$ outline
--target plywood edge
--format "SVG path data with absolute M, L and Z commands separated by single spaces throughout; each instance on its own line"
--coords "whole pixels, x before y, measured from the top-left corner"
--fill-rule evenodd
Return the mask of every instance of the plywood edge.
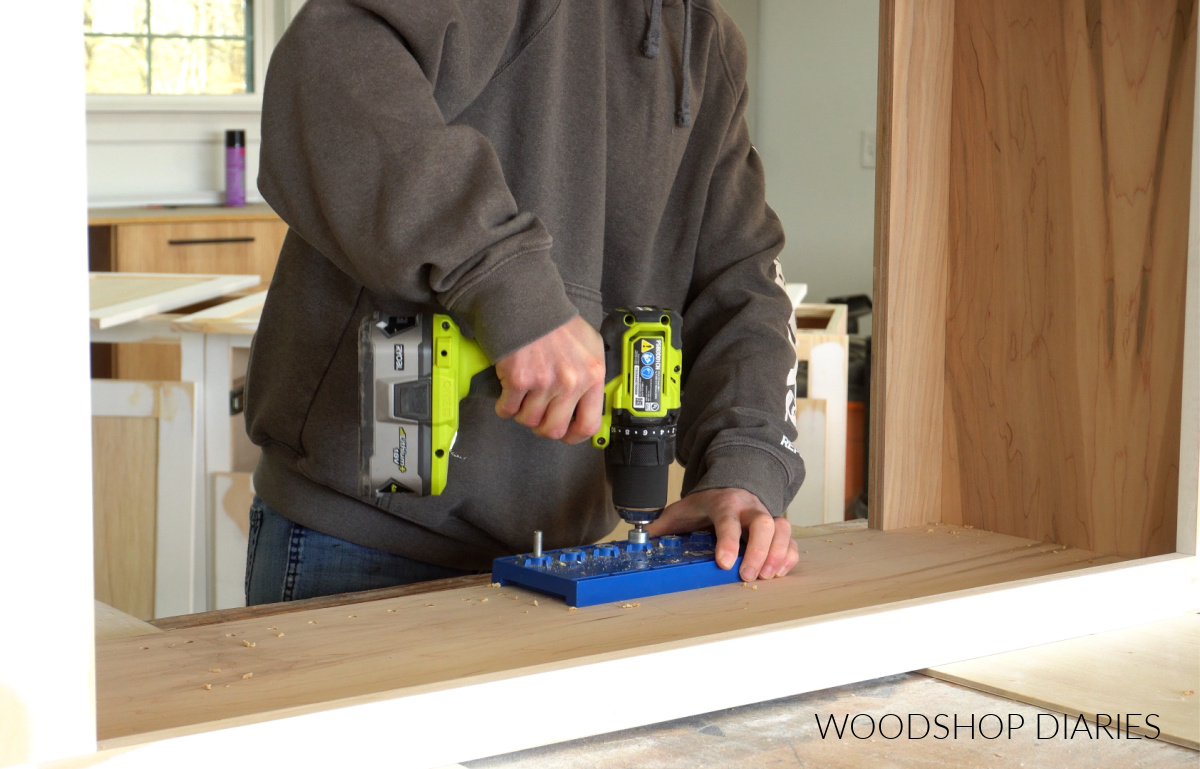
M 256 329 L 259 319 L 259 315 L 266 299 L 267 292 L 264 290 L 187 315 L 175 319 L 171 326 L 173 330 L 183 332 L 222 333 L 253 333 Z
M 98 330 L 105 329 L 145 317 L 205 301 L 239 290 L 258 285 L 262 281 L 259 275 L 191 275 L 164 273 L 91 273 L 91 280 L 109 280 L 113 281 L 146 278 L 179 280 L 186 284 L 150 296 L 110 305 L 93 308 L 90 313 L 91 328 Z
M 1175 616 L 1195 604 L 1195 557 L 1174 554 L 1062 573 L 643 647 L 278 710 L 102 741 L 102 750 L 177 741 L 178 748 L 219 756 L 236 742 L 267 741 L 276 746 L 308 743 L 308 750 L 296 759 L 335 749 L 342 763 L 390 736 L 385 724 L 405 723 L 408 734 L 421 736 L 406 745 L 412 766 L 437 766 L 796 694 Z M 773 655 L 780 648 L 846 648 L 864 638 L 893 638 L 874 655 L 832 655 L 819 666 L 791 665 L 768 676 L 745 675 L 741 661 Z M 725 686 L 711 686 L 712 675 L 689 677 L 678 686 L 639 688 L 640 708 L 626 708 L 628 693 L 619 687 L 594 687 L 595 680 L 653 679 L 665 669 L 727 671 Z M 564 710 L 558 697 L 528 697 L 529 692 L 589 691 Z M 312 734 L 338 734 L 332 745 L 310 742 Z M 518 701 L 521 708 L 496 708 L 495 703 Z M 288 760 L 286 746 L 275 760 Z M 1043 607 L 1031 617 L 1030 607 Z M 924 632 L 938 626 L 938 634 Z
M 1196 94 L 1194 108 L 1190 221 L 1185 309 L 1183 394 L 1181 414 L 1180 461 L 1176 547 L 1179 552 L 1197 554 L 1200 550 L 1200 528 L 1197 523 L 1200 512 L 1200 74 L 1196 78 Z M 1195 71 L 1200 72 L 1200 46 L 1197 46 L 1198 63 Z

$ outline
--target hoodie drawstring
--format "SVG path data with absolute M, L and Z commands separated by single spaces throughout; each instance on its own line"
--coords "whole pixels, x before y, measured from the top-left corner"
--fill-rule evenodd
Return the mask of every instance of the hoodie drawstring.
M 689 65 L 691 41 L 691 4 L 689 0 L 682 0 L 684 11 L 684 27 L 681 60 L 682 83 L 678 101 L 676 121 L 679 126 L 687 128 L 691 123 L 690 69 Z M 659 53 L 662 24 L 662 10 L 663 0 L 652 0 L 649 25 L 643 43 L 643 54 L 648 58 L 657 58 Z

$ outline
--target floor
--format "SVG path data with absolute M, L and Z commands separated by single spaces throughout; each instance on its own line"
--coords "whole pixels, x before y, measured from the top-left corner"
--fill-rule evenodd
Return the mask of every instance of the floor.
M 602 766 L 606 769 L 660 769 L 814 767 L 832 769 L 871 766 L 887 769 L 931 769 L 969 767 L 1087 767 L 1091 769 L 1190 768 L 1200 767 L 1200 752 L 1149 739 L 1126 739 L 1125 733 L 1098 734 L 1095 727 L 1070 719 L 1063 729 L 1063 716 L 915 673 L 909 673 L 783 699 L 467 763 L 468 769 L 579 769 Z M 831 714 L 840 723 L 859 714 L 855 722 L 858 738 L 844 730 L 841 739 L 827 727 Z M 922 715 L 932 722 L 939 713 L 948 730 L 933 727 L 926 737 Z M 996 734 L 1000 722 L 1014 725 L 1011 734 Z M 905 721 L 904 732 L 897 737 L 898 719 L 884 714 L 895 714 Z M 954 717 L 962 727 L 953 738 Z M 972 736 L 969 725 L 973 715 L 976 727 Z M 886 739 L 877 729 L 881 719 Z M 877 726 L 870 737 L 872 718 Z

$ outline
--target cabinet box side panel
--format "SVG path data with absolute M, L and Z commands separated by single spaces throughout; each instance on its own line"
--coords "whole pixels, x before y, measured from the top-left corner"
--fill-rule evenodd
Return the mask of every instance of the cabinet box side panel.
M 945 496 L 958 504 L 962 523 L 987 530 L 1131 557 L 1174 552 L 1178 489 L 1183 335 L 1196 51 L 1195 0 L 1147 5 L 1077 0 L 959 0 L 956 4 L 946 344 L 946 434 L 942 465 Z

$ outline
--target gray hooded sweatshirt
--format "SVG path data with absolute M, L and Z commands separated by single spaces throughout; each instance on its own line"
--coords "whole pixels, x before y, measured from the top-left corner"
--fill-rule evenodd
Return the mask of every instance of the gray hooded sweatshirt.
M 460 427 L 442 496 L 365 498 L 358 492 L 359 436 L 358 327 L 366 313 L 449 312 L 473 335 L 493 362 L 579 315 L 597 327 L 606 312 L 620 306 L 653 305 L 679 310 L 684 318 L 684 378 L 677 457 L 686 468 L 683 493 L 722 486 L 747 489 L 779 516 L 804 479 L 803 463 L 794 449 L 794 350 L 789 324 L 791 309 L 775 259 L 784 242 L 780 222 L 765 202 L 763 171 L 745 125 L 747 47 L 728 15 L 712 0 L 309 0 L 281 40 L 270 62 L 264 94 L 260 190 L 289 227 L 254 342 L 245 390 L 248 433 L 263 450 L 254 485 L 266 502 L 297 523 L 345 540 L 443 566 L 486 570 L 494 557 L 528 550 L 533 529 L 543 529 L 547 548 L 577 545 L 600 538 L 615 525 L 601 450 L 539 438 L 493 411 L 499 388 L 493 369 L 478 376 L 460 407 Z

